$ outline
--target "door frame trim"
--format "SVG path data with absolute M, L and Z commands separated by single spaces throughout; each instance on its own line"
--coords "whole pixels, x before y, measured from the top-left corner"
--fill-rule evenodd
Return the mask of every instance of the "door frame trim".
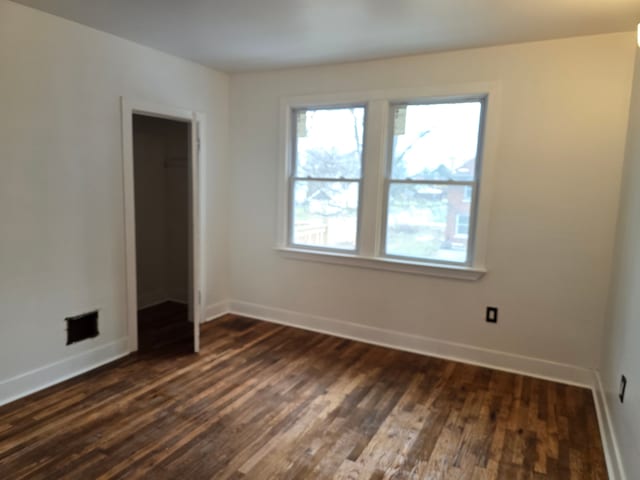
M 199 326 L 202 320 L 202 301 L 203 277 L 201 268 L 203 251 L 202 247 L 203 217 L 203 196 L 202 180 L 204 176 L 203 153 L 205 148 L 203 135 L 205 115 L 196 111 L 121 97 L 124 219 L 125 247 L 125 293 L 128 347 L 130 353 L 138 350 L 138 340 L 137 323 L 138 315 L 135 216 L 135 191 L 133 137 L 133 115 L 138 114 L 154 117 L 187 122 L 190 124 L 190 144 L 191 232 L 191 260 L 190 302 L 193 307 L 194 333 L 194 350 L 199 352 Z

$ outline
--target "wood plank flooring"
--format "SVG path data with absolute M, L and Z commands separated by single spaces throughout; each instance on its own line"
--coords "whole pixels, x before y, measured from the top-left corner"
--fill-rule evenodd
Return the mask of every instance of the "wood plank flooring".
M 0 479 L 110 479 L 115 478 L 186 479 L 607 479 L 592 396 L 588 390 L 468 365 L 406 353 L 234 316 L 227 316 L 203 326 L 201 355 L 157 350 L 135 355 L 0 408 Z

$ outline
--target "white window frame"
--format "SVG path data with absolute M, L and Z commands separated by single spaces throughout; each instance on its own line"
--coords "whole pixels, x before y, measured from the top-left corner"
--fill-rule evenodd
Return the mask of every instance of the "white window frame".
M 391 184 L 423 185 L 461 186 L 472 189 L 472 198 L 471 202 L 469 232 L 475 232 L 474 226 L 476 221 L 477 211 L 477 204 L 474 200 L 477 194 L 482 176 L 482 159 L 484 136 L 485 131 L 486 95 L 464 96 L 452 98 L 437 98 L 421 101 L 390 102 L 389 107 L 389 126 L 388 130 L 389 142 L 387 157 L 385 163 L 386 172 L 384 190 L 384 203 L 382 241 L 382 250 L 379 254 L 389 258 L 421 262 L 432 264 L 472 266 L 475 252 L 475 234 L 468 235 L 466 262 L 454 262 L 434 259 L 424 260 L 419 258 L 386 253 L 387 224 L 390 189 Z M 478 101 L 481 105 L 479 124 L 475 171 L 475 178 L 468 181 L 432 180 L 392 179 L 392 165 L 394 129 L 393 110 L 397 106 L 450 104 L 459 103 L 471 103 Z
M 495 82 L 399 89 L 287 97 L 282 98 L 280 104 L 280 151 L 278 183 L 278 214 L 277 235 L 275 248 L 283 257 L 291 259 L 389 271 L 473 281 L 482 278 L 487 271 L 487 245 L 493 181 L 497 152 L 497 140 L 499 136 L 499 114 L 501 107 L 500 84 Z M 386 211 L 385 181 L 388 162 L 391 105 L 401 103 L 425 103 L 458 101 L 470 98 L 485 98 L 484 135 L 478 147 L 478 154 L 482 159 L 476 195 L 476 218 L 473 227 L 475 234 L 469 253 L 470 263 L 466 265 L 429 262 L 412 259 L 384 257 L 383 240 Z M 366 105 L 362 176 L 360 192 L 358 218 L 358 243 L 356 251 L 330 251 L 313 247 L 298 246 L 290 244 L 289 225 L 291 202 L 289 194 L 289 181 L 292 165 L 292 111 L 296 109 L 362 105 Z
M 359 254 L 361 214 L 363 197 L 364 163 L 364 146 L 366 142 L 366 127 L 368 107 L 367 102 L 356 102 L 358 103 L 296 107 L 290 109 L 291 118 L 289 136 L 291 147 L 291 152 L 288 159 L 290 163 L 288 170 L 287 241 L 287 245 L 299 249 L 309 249 L 327 252 L 354 254 Z M 363 150 L 360 160 L 360 179 L 323 178 L 315 177 L 299 177 L 295 175 L 297 160 L 297 129 L 296 114 L 300 111 L 343 109 L 351 108 L 360 108 L 364 109 L 363 124 Z M 352 182 L 358 184 L 358 205 L 356 223 L 356 236 L 354 249 L 347 249 L 314 245 L 296 244 L 294 240 L 294 229 L 295 185 L 296 181 Z

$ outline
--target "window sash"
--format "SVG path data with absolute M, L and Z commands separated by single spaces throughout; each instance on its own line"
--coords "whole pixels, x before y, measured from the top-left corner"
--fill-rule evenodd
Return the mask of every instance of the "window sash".
M 324 110 L 339 110 L 361 108 L 364 110 L 363 123 L 362 149 L 360 157 L 360 176 L 356 179 L 363 180 L 365 162 L 364 160 L 367 135 L 367 124 L 368 104 L 354 103 L 356 104 L 346 104 L 326 106 L 313 106 L 296 108 L 292 108 L 290 112 L 291 118 L 291 155 L 289 169 L 289 177 L 299 179 L 307 178 L 312 179 L 316 178 L 320 179 L 322 177 L 305 177 L 297 176 L 298 147 L 297 115 L 301 112 Z M 328 181 L 340 180 L 342 177 L 333 177 L 325 179 Z
M 477 218 L 478 179 L 474 181 L 457 181 L 413 180 L 409 179 L 401 180 L 393 180 L 386 177 L 384 188 L 384 208 L 382 213 L 381 246 L 380 257 L 433 264 L 464 266 L 469 266 L 473 265 L 474 258 L 475 238 L 474 234 Z M 467 250 L 466 261 L 460 262 L 442 260 L 434 258 L 400 255 L 387 253 L 387 243 L 390 195 L 391 187 L 392 184 L 426 185 L 472 187 L 472 199 L 469 211 L 469 233 L 466 240 L 467 246 Z M 456 223 L 453 228 L 458 228 Z
M 390 101 L 388 104 L 388 122 L 387 126 L 388 144 L 387 158 L 385 160 L 385 166 L 386 178 L 390 180 L 399 181 L 406 180 L 410 181 L 414 180 L 410 178 L 405 179 L 393 177 L 392 167 L 394 151 L 395 123 L 395 113 L 398 108 L 414 106 L 449 105 L 475 103 L 480 103 L 480 109 L 476 149 L 475 167 L 473 179 L 463 181 L 468 182 L 479 182 L 481 171 L 481 156 L 484 146 L 484 141 L 487 97 L 483 95 L 481 96 L 466 96 L 451 98 L 435 98 L 422 101 L 418 100 L 412 101 Z M 415 179 L 417 181 L 427 181 L 436 182 L 439 180 L 431 179 Z
M 357 253 L 359 249 L 361 212 L 362 190 L 361 180 L 353 179 L 349 180 L 333 179 L 326 180 L 314 178 L 303 178 L 291 177 L 289 189 L 289 204 L 290 206 L 288 214 L 288 243 L 290 246 L 329 252 Z M 354 248 L 343 248 L 327 246 L 299 243 L 295 242 L 295 210 L 296 206 L 295 195 L 295 186 L 297 182 L 315 182 L 313 181 L 328 183 L 353 183 L 357 184 L 358 192 L 358 206 L 356 210 L 356 232 Z
M 365 149 L 367 134 L 367 126 L 368 104 L 359 103 L 324 106 L 313 106 L 294 108 L 290 109 L 291 127 L 290 134 L 291 155 L 289 169 L 287 227 L 287 244 L 292 247 L 300 247 L 305 249 L 329 252 L 358 254 L 360 246 L 363 194 L 362 184 L 363 180 L 365 163 Z M 301 176 L 296 176 L 297 168 L 298 141 L 297 122 L 297 115 L 301 112 L 319 110 L 337 110 L 359 108 L 364 109 L 363 124 L 362 150 L 360 156 L 360 177 L 356 178 L 334 177 L 327 178 L 323 177 Z M 317 182 L 354 183 L 358 184 L 358 204 L 356 212 L 356 235 L 354 248 L 350 249 L 320 246 L 316 245 L 300 244 L 295 242 L 295 234 L 294 213 L 296 205 L 295 198 L 295 185 L 297 181 Z
M 383 206 L 381 228 L 379 232 L 380 244 L 379 257 L 440 265 L 473 266 L 476 252 L 475 244 L 476 240 L 480 180 L 482 173 L 482 153 L 484 148 L 487 96 L 470 96 L 451 99 L 444 98 L 425 101 L 413 101 L 389 102 L 388 106 L 387 127 L 387 146 L 384 167 L 385 174 L 383 192 Z M 394 150 L 395 124 L 395 113 L 397 108 L 404 106 L 467 103 L 480 102 L 480 111 L 475 163 L 474 176 L 472 180 L 462 180 L 404 179 L 394 179 L 392 175 L 392 169 Z M 466 240 L 467 244 L 466 262 L 458 262 L 436 259 L 388 254 L 387 249 L 390 191 L 393 184 L 454 186 L 471 187 L 472 191 L 469 207 L 469 233 Z

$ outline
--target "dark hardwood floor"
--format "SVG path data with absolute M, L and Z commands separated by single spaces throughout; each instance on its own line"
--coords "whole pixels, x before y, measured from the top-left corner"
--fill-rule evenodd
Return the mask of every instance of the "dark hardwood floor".
M 138 311 L 138 344 L 139 352 L 144 353 L 158 352 L 165 353 L 185 353 L 193 351 L 193 324 L 188 321 L 188 305 L 171 301 L 167 301 Z
M 198 355 L 157 348 L 122 360 L 0 408 L 0 479 L 108 479 L 112 478 L 185 479 L 496 479 L 607 479 L 592 396 L 588 390 L 474 366 L 411 354 L 229 315 L 202 327 L 202 352 Z

